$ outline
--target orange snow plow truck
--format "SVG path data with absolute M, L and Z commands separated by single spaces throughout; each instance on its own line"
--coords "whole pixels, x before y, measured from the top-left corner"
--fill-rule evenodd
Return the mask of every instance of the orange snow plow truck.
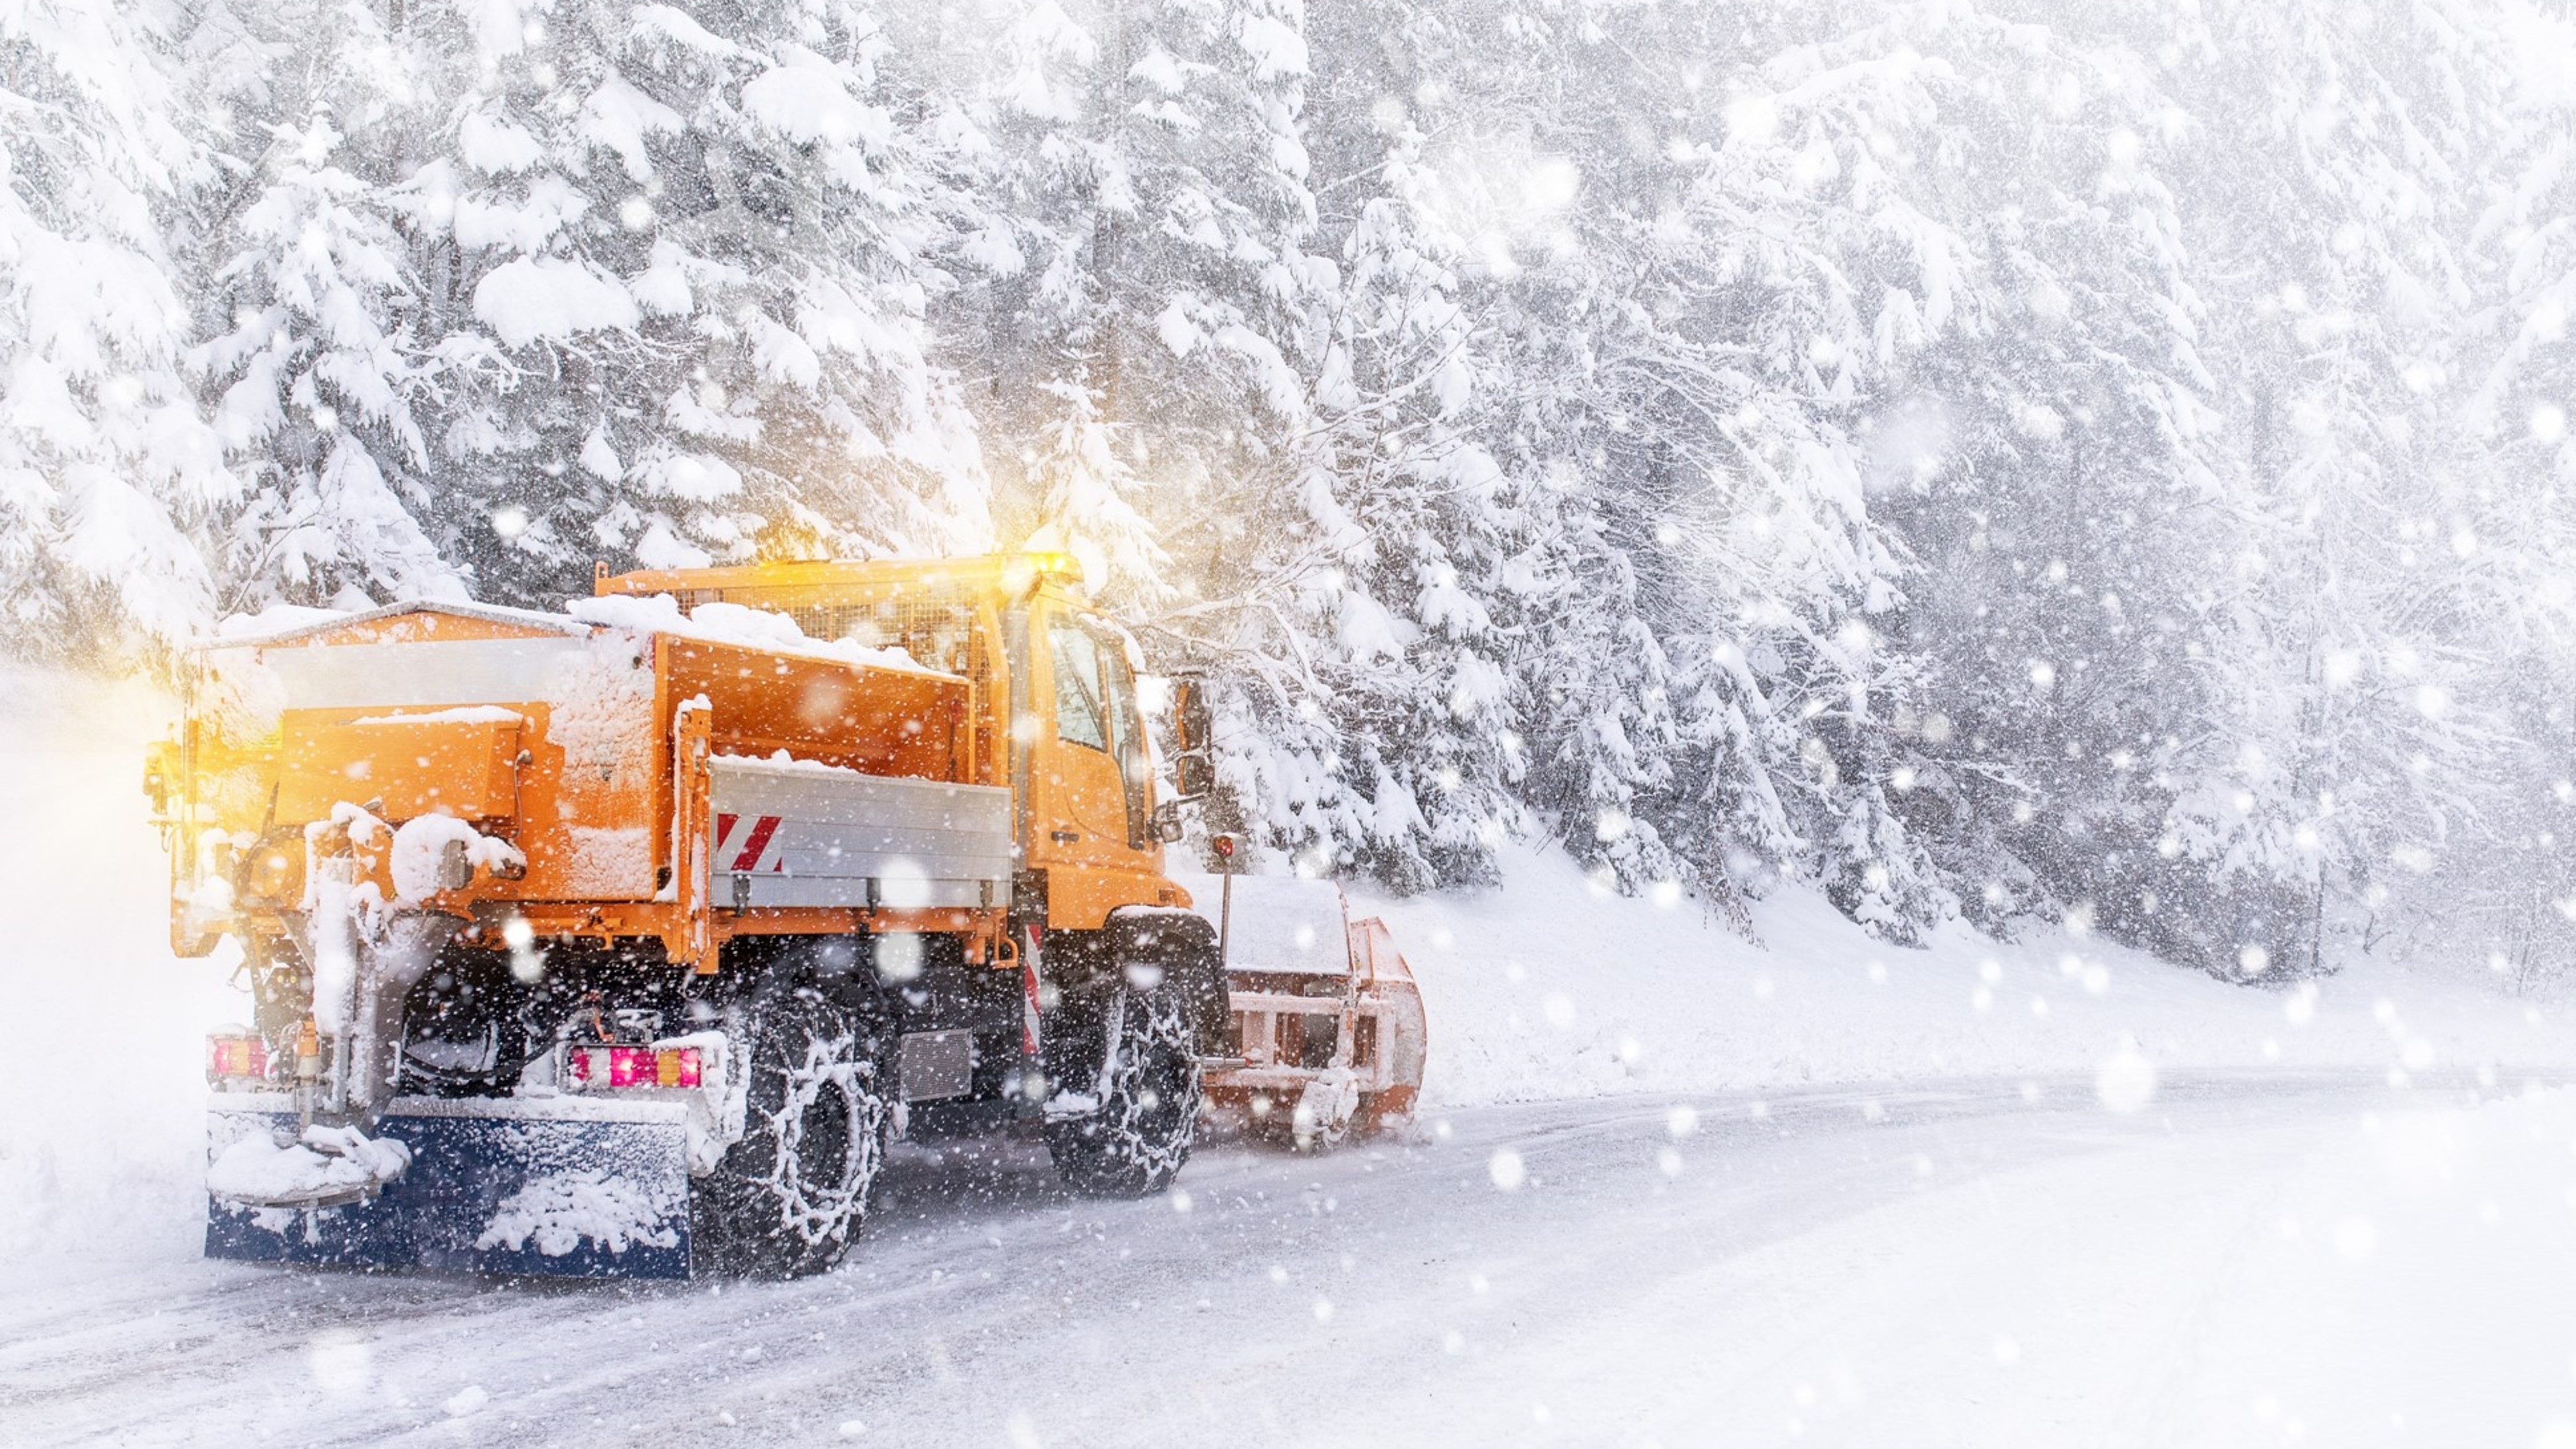
M 146 784 L 172 847 L 174 949 L 237 958 L 254 995 L 254 1023 L 211 1037 L 207 1253 L 232 1258 L 590 1276 L 791 1275 L 828 1267 L 860 1228 L 890 1140 L 1031 1126 L 1076 1190 L 1134 1196 L 1171 1183 L 1210 1101 L 1278 1111 L 1315 1140 L 1409 1106 L 1422 1066 L 1420 1001 L 1379 925 L 1346 922 L 1331 884 L 1331 936 L 1352 955 L 1291 977 L 1269 960 L 1236 1011 L 1214 920 L 1163 868 L 1181 802 L 1208 789 L 1208 708 L 1192 680 L 1170 689 L 1179 790 L 1161 799 L 1128 636 L 1086 605 L 1068 559 L 1027 553 L 932 563 L 804 563 L 607 575 L 562 614 L 440 603 L 407 604 L 216 639 L 190 655 L 182 725 L 151 757 Z M 1281 1013 L 1308 1029 L 1282 1054 Z

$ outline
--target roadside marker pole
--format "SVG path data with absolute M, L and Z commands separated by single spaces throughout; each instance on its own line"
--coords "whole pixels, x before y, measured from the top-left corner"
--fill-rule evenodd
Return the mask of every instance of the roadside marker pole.
M 1229 959 L 1231 901 L 1233 868 L 1232 861 L 1236 844 L 1234 836 L 1221 834 L 1214 837 L 1212 843 L 1219 860 L 1222 881 L 1221 894 L 1219 960 L 1220 971 L 1226 969 Z

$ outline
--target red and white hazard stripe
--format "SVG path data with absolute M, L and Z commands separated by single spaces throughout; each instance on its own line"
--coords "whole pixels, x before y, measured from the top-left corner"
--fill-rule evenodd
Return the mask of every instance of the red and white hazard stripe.
M 1024 991 L 1023 1054 L 1034 1058 L 1040 1051 L 1040 946 L 1042 927 L 1031 925 L 1028 930 L 1027 949 L 1024 954 Z
M 716 841 L 714 855 L 719 869 L 733 873 L 783 872 L 783 850 L 777 834 L 783 817 L 772 815 L 746 817 L 734 814 L 718 814 L 716 821 Z

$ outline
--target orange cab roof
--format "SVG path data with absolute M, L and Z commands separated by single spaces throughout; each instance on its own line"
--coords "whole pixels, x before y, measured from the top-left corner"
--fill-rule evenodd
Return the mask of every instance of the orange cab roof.
M 977 592 L 1022 593 L 1041 582 L 1079 588 L 1083 580 L 1080 565 L 1067 554 L 1031 551 L 938 559 L 838 560 L 785 560 L 703 568 L 644 570 L 612 575 L 601 565 L 594 593 L 644 595 L 698 591 L 726 592 L 770 588 L 849 587 L 874 590 L 909 586 L 961 588 Z

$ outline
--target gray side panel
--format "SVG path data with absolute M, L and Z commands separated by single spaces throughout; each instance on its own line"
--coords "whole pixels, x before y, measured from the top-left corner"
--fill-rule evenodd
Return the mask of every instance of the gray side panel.
M 974 907 L 1009 903 L 1011 797 L 1006 789 L 879 776 L 767 761 L 719 757 L 710 762 L 714 843 L 709 900 L 719 909 L 731 906 L 867 906 Z

